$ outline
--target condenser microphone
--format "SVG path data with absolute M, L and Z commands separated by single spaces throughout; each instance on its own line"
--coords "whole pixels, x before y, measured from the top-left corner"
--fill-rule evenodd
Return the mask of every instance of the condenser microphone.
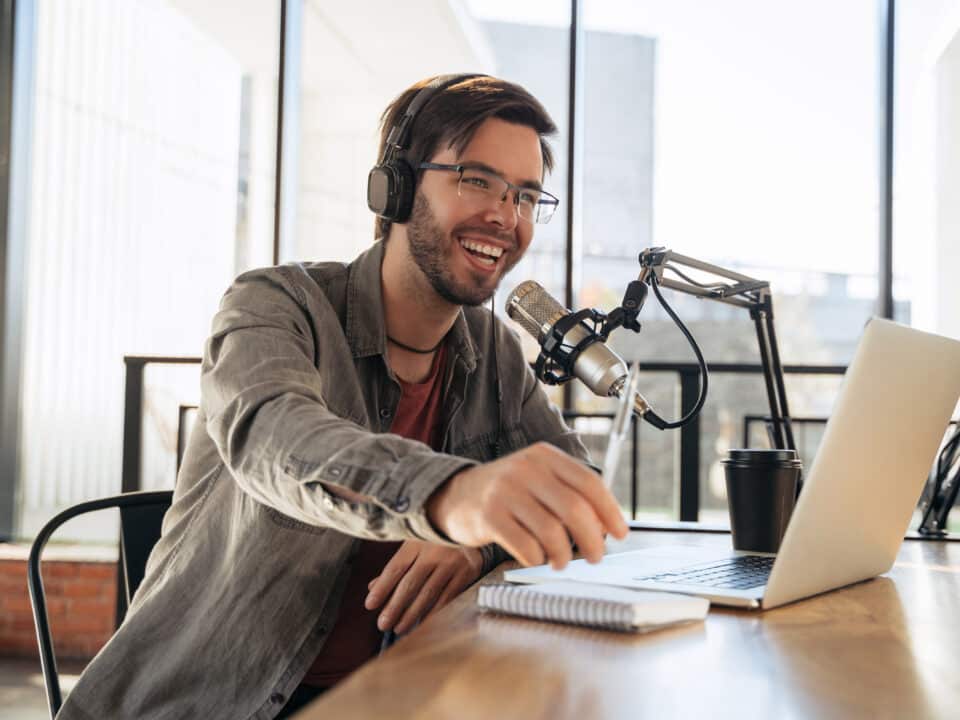
M 529 280 L 520 284 L 509 294 L 506 304 L 506 313 L 537 341 L 542 353 L 567 375 L 578 378 L 596 395 L 607 397 L 621 397 L 628 375 L 626 363 L 612 350 L 606 346 L 599 334 L 582 322 L 576 323 L 563 334 L 561 343 L 552 342 L 557 323 L 572 314 L 535 281 Z M 645 399 L 637 393 L 635 400 L 635 412 L 643 417 L 651 410 Z M 578 352 L 571 353 L 569 348 L 580 348 Z

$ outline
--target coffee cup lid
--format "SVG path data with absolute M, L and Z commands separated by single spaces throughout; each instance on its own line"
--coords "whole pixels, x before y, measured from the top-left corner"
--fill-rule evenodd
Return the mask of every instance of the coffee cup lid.
M 786 449 L 770 449 L 748 448 L 746 449 L 730 449 L 727 456 L 723 462 L 759 464 L 775 464 L 784 463 L 791 464 L 799 461 L 796 450 Z

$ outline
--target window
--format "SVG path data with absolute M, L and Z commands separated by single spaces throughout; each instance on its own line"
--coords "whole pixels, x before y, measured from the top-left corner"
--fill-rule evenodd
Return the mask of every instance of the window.
M 93 3 L 45 0 L 37 3 L 33 105 L 31 192 L 28 223 L 21 430 L 21 534 L 31 536 L 58 507 L 120 490 L 124 354 L 199 355 L 221 295 L 237 272 L 272 261 L 278 15 L 276 2 L 248 2 L 242 15 L 206 3 L 121 1 Z M 197 395 L 195 374 L 190 379 L 147 385 L 147 405 L 155 408 L 173 394 Z M 154 426 L 164 436 L 146 443 L 173 456 L 175 425 L 166 421 Z M 104 539 L 117 536 L 99 522 L 77 534 Z

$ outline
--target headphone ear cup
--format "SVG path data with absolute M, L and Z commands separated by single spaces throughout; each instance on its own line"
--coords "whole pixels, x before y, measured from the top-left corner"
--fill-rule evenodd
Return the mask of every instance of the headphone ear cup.
M 392 222 L 405 222 L 409 217 L 412 210 L 416 181 L 415 174 L 409 164 L 402 157 L 374 167 L 368 175 L 367 200 L 369 209 L 379 216 Z
M 408 162 L 402 158 L 396 158 L 392 164 L 395 171 L 396 182 L 395 205 L 395 211 L 392 218 L 393 222 L 403 223 L 407 221 L 412 213 L 416 184 L 416 174 Z

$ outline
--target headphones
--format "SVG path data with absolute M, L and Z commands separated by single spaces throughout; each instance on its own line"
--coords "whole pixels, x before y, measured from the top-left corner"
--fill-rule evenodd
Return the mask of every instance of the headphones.
M 391 129 L 386 139 L 383 156 L 380 161 L 368 174 L 367 201 L 369 209 L 379 216 L 392 222 L 405 222 L 411 214 L 415 192 L 417 172 L 403 155 L 408 148 L 412 124 L 419 111 L 434 94 L 462 81 L 483 76 L 482 74 L 455 74 L 438 76 L 416 94 L 400 120 Z

